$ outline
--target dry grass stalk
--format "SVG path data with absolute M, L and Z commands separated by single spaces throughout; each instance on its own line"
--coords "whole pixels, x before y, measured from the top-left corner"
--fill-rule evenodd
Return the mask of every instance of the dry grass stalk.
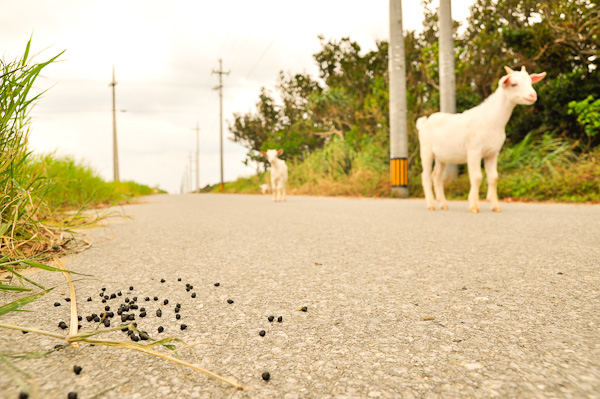
M 71 302 L 70 300 L 71 310 L 69 331 L 69 335 L 76 335 L 78 332 L 78 318 L 77 311 L 76 296 L 74 286 L 70 274 L 66 269 L 62 261 L 58 258 L 54 256 L 54 261 L 57 267 L 64 270 L 63 273 L 66 279 L 69 286 Z M 78 342 L 71 342 L 71 346 L 75 349 L 79 348 Z

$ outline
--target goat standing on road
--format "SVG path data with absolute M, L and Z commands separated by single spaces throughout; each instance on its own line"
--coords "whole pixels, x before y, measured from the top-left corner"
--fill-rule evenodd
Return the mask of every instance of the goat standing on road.
M 422 181 L 428 209 L 435 210 L 435 204 L 432 189 L 432 180 L 436 198 L 441 202 L 441 209 L 449 209 L 444 193 L 442 176 L 446 163 L 467 164 L 470 179 L 469 210 L 473 213 L 479 213 L 479 189 L 482 178 L 481 161 L 483 157 L 488 184 L 487 198 L 491 203 L 492 211 L 500 212 L 497 190 L 497 164 L 498 156 L 506 137 L 505 127 L 516 104 L 530 105 L 536 102 L 537 95 L 531 84 L 541 81 L 546 76 L 546 72 L 529 75 L 523 65 L 521 71 L 515 71 L 505 66 L 507 74 L 500 79 L 497 90 L 481 104 L 460 114 L 437 113 L 419 118 L 416 123 L 419 135 L 421 159 L 423 168 Z M 432 165 L 435 158 L 435 166 L 432 174 Z
M 266 156 L 271 166 L 271 188 L 273 195 L 273 201 L 277 202 L 286 200 L 286 186 L 288 178 L 288 169 L 285 161 L 278 158 L 283 152 L 283 150 L 270 149 L 265 152 L 261 151 L 261 155 Z

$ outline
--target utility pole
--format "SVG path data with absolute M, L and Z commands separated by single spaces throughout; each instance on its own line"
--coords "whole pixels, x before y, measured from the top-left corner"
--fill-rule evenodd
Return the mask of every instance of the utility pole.
M 219 59 L 219 71 L 212 70 L 212 74 L 219 74 L 219 85 L 213 88 L 213 90 L 218 90 L 220 99 L 220 160 L 220 190 L 222 191 L 224 187 L 223 170 L 223 92 L 222 75 L 228 75 L 231 71 L 224 72 L 222 68 L 222 59 Z
M 455 70 L 454 48 L 453 35 L 453 22 L 451 12 L 451 0 L 441 0 L 438 11 L 439 29 L 439 49 L 440 105 L 440 112 L 451 113 L 456 113 L 456 93 Z M 456 164 L 447 164 L 445 170 L 444 177 L 452 180 L 456 179 L 458 172 L 458 168 Z
M 118 148 L 117 143 L 116 118 L 116 110 L 115 91 L 115 87 L 117 83 L 115 80 L 115 68 L 113 64 L 112 73 L 112 82 L 108 85 L 112 87 L 112 103 L 113 125 L 113 175 L 114 173 L 113 180 L 117 182 L 120 180 L 119 175 Z
M 407 122 L 406 77 L 405 52 L 402 19 L 402 0 L 390 0 L 389 17 L 390 28 L 389 59 L 390 137 L 390 166 L 392 191 L 401 197 L 405 198 L 409 196 L 408 179 L 408 145 Z
M 199 192 L 200 188 L 199 175 L 199 135 L 200 128 L 199 127 L 199 122 L 197 122 L 197 125 L 195 129 L 192 129 L 196 131 L 196 188 Z

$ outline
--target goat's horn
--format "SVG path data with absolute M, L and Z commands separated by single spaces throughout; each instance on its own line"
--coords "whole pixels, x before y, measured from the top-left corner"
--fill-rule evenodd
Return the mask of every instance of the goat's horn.
M 514 72 L 512 69 L 507 66 L 504 66 L 504 68 L 507 74 L 510 74 Z
M 521 69 L 521 72 L 527 72 L 526 69 L 525 65 L 523 65 Z

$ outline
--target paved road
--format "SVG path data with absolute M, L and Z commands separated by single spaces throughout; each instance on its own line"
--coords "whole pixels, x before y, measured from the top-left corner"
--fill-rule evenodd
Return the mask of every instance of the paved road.
M 189 351 L 181 351 L 182 358 L 227 376 L 233 376 L 248 389 L 240 392 L 208 377 L 148 356 L 123 350 L 94 347 L 62 350 L 42 359 L 18 361 L 18 365 L 34 377 L 43 398 L 65 398 L 69 390 L 86 399 L 120 382 L 129 381 L 100 398 L 504 398 L 600 398 L 600 206 L 548 204 L 504 204 L 502 214 L 491 213 L 484 204 L 482 214 L 470 215 L 466 202 L 451 202 L 449 211 L 427 212 L 423 200 L 396 200 L 290 197 L 286 203 L 275 204 L 266 196 L 217 195 L 151 196 L 146 204 L 123 207 L 132 219 L 90 232 L 98 240 L 92 249 L 65 260 L 70 269 L 95 275 L 99 280 L 77 281 L 80 315 L 103 311 L 98 294 L 101 288 L 138 298 L 150 315 L 137 322 L 153 336 L 177 336 L 189 343 L 215 338 L 196 347 L 197 359 Z M 68 319 L 68 306 L 53 307 L 56 300 L 66 305 L 59 289 L 27 307 L 32 313 L 13 313 L 0 318 L 2 322 L 35 326 L 59 333 L 57 322 Z M 52 349 L 55 339 L 1 331 L 0 351 Z M 0 397 L 16 398 L 20 388 L 0 370 Z M 64 277 L 53 272 L 34 276 L 45 284 L 61 282 Z M 170 304 L 142 300 L 143 296 L 169 298 Z M 181 320 L 174 319 L 174 303 L 182 303 Z M 272 380 L 264 383 L 260 374 L 269 370 Z M 271 315 L 284 317 L 281 323 L 266 320 Z M 78 377 L 72 371 L 73 364 L 84 368 Z M 159 306 L 165 314 L 160 319 L 154 315 Z M 161 335 L 155 331 L 160 324 L 167 329 Z M 189 326 L 184 332 L 178 328 L 182 321 Z M 115 308 L 121 298 L 108 301 Z M 186 282 L 194 287 L 190 293 L 185 290 Z M 307 312 L 297 311 L 298 306 L 307 306 Z M 83 320 L 84 329 L 94 325 Z

